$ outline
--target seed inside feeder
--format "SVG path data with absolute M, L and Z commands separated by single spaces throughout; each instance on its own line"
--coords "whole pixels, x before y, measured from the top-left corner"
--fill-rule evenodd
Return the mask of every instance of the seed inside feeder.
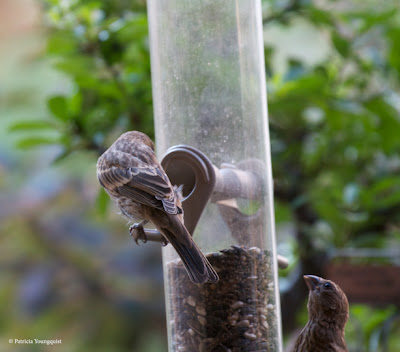
M 171 304 L 170 317 L 171 321 L 172 345 L 174 351 L 191 352 L 222 352 L 229 351 L 233 352 L 246 351 L 270 352 L 278 350 L 278 334 L 275 304 L 271 253 L 256 247 L 249 248 L 234 246 L 219 253 L 212 253 L 206 256 L 219 275 L 220 279 L 215 285 L 210 283 L 201 285 L 195 284 L 190 281 L 180 261 L 170 262 L 167 266 Z

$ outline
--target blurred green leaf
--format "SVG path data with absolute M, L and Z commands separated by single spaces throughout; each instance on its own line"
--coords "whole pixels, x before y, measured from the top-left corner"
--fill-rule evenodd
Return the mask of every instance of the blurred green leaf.
M 387 10 L 385 7 L 376 11 L 359 11 L 355 9 L 348 14 L 345 14 L 344 17 L 349 21 L 353 21 L 358 20 L 360 25 L 359 32 L 363 33 L 377 26 L 383 26 L 387 23 L 390 23 L 390 20 L 398 13 L 398 9 L 394 5 L 391 9 L 390 3 Z
M 83 100 L 82 93 L 80 92 L 78 92 L 72 96 L 69 101 L 69 108 L 71 112 L 71 114 L 76 115 L 77 115 L 82 112 Z
M 53 122 L 42 120 L 37 119 L 39 120 L 33 120 L 21 121 L 14 123 L 10 125 L 9 130 L 11 132 L 30 130 L 43 130 L 54 129 L 55 127 Z
M 337 51 L 344 57 L 345 57 L 349 56 L 351 43 L 349 40 L 347 40 L 340 35 L 336 32 L 332 32 L 332 41 Z
M 323 9 L 318 8 L 314 6 L 309 6 L 307 14 L 312 22 L 313 23 L 317 25 L 326 26 L 329 28 L 334 26 L 332 15 L 327 11 Z
M 370 185 L 364 194 L 364 204 L 370 208 L 382 209 L 386 208 L 400 204 L 400 181 L 398 177 L 390 175 L 378 181 L 372 185 Z
M 389 52 L 389 61 L 390 65 L 394 68 L 397 74 L 397 77 L 399 80 L 400 76 L 400 44 L 399 40 L 400 32 L 400 27 L 396 27 L 388 29 L 388 41 L 390 45 Z
M 96 69 L 101 63 L 96 64 L 94 58 L 88 56 L 75 54 L 64 58 L 55 63 L 55 67 L 59 70 L 69 75 L 73 79 L 79 79 L 84 83 L 86 79 L 92 81 L 96 81 L 99 77 L 96 76 L 100 74 L 100 72 L 96 73 Z
M 99 190 L 96 201 L 96 207 L 98 212 L 100 216 L 105 216 L 107 211 L 110 199 L 108 195 L 102 187 Z
M 59 144 L 60 140 L 59 138 L 37 137 L 28 137 L 26 138 L 20 139 L 17 143 L 17 147 L 21 149 L 29 149 L 33 147 L 35 147 L 52 144 Z
M 51 98 L 50 98 L 47 103 L 49 109 L 55 117 L 63 121 L 67 121 L 69 118 L 67 103 L 66 98 L 63 96 L 55 96 Z
M 383 96 L 379 96 L 366 102 L 365 106 L 370 112 L 374 114 L 377 120 L 377 130 L 382 138 L 381 139 L 381 145 L 386 153 L 390 153 L 394 150 L 400 147 L 400 138 L 398 138 L 398 132 L 400 129 L 400 124 L 399 113 L 397 109 Z
M 47 45 L 47 49 L 49 54 L 60 55 L 65 55 L 74 51 L 77 45 L 76 40 L 71 32 L 57 31 L 51 35 L 48 40 Z

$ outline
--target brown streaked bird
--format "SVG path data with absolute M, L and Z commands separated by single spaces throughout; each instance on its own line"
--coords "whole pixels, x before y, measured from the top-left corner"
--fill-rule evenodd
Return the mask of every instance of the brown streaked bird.
M 345 294 L 338 285 L 331 281 L 312 275 L 304 275 L 304 279 L 309 289 L 308 312 L 308 322 L 298 337 L 294 348 L 294 352 L 348 352 L 344 337 L 344 331 L 349 313 L 349 306 L 347 298 Z
M 144 220 L 138 224 L 131 225 L 130 232 L 135 238 L 136 244 L 140 238 L 145 243 L 147 239 L 142 226 L 148 222 L 153 223 L 162 236 L 174 247 L 181 259 L 190 278 L 194 283 L 217 282 L 219 278 L 212 266 L 195 243 L 183 223 L 183 212 L 181 204 L 181 187 L 173 187 L 168 177 L 156 158 L 154 151 L 154 143 L 146 134 L 136 131 L 131 131 L 123 134 L 99 157 L 97 164 L 97 176 L 100 183 L 109 195 L 119 207 L 124 215 L 133 220 Z

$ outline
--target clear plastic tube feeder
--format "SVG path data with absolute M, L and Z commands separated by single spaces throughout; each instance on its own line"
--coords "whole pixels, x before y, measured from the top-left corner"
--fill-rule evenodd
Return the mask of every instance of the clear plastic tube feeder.
M 180 0 L 148 0 L 148 9 L 157 154 L 167 159 L 166 170 L 173 183 L 183 183 L 185 222 L 194 231 L 193 238 L 218 273 L 220 280 L 216 283 L 194 284 L 190 280 L 172 246 L 168 245 L 163 248 L 169 351 L 191 352 L 202 351 L 281 351 L 281 330 L 274 223 L 272 184 L 265 78 L 261 7 L 261 0 L 204 0 L 200 1 Z M 202 212 L 202 203 L 207 204 Z

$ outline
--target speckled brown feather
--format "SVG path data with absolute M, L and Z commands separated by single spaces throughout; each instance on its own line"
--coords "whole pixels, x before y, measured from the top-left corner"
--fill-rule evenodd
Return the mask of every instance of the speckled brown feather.
M 126 216 L 131 219 L 148 221 L 153 223 L 160 232 L 173 246 L 181 258 L 192 281 L 198 283 L 209 281 L 214 282 L 218 281 L 218 275 L 194 242 L 191 236 L 183 224 L 183 213 L 179 189 L 173 187 L 168 177 L 156 158 L 154 151 L 154 144 L 148 136 L 138 131 L 129 131 L 120 136 L 98 160 L 97 167 L 97 175 L 100 183 Z
M 348 319 L 348 311 L 349 307 L 347 297 L 337 284 L 331 281 L 312 275 L 304 275 L 309 290 L 308 313 L 309 317 L 308 322 L 300 334 L 296 342 L 293 352 L 348 352 L 344 337 L 344 331 L 346 323 Z

